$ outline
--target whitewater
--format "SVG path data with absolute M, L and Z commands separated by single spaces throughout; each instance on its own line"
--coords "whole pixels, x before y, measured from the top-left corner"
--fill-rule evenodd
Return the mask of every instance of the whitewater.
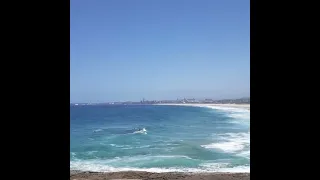
M 221 106 L 202 106 L 198 107 L 190 106 L 170 106 L 140 105 L 94 105 L 90 106 L 70 106 L 70 169 L 75 170 L 105 172 L 128 171 L 167 172 L 250 172 L 250 110 L 238 108 Z

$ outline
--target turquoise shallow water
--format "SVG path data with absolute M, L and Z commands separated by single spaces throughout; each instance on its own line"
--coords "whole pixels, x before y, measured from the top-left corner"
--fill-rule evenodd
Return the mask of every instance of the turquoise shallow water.
M 114 171 L 139 170 L 155 172 L 168 172 L 172 171 L 189 172 L 250 172 L 250 112 L 247 110 L 228 108 L 214 108 L 175 106 L 157 106 L 153 105 L 147 106 L 137 105 L 97 106 L 70 106 L 70 120 L 71 124 L 70 135 L 70 170 L 103 171 L 103 172 Z

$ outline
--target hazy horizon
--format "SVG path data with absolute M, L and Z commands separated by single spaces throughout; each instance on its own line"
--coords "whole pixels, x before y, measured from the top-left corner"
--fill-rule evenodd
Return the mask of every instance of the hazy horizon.
M 105 103 L 122 102 L 139 102 L 144 99 L 146 101 L 154 101 L 171 100 L 175 100 L 180 99 L 178 100 L 186 99 L 190 99 L 201 100 L 210 99 L 215 101 L 224 100 L 241 99 L 245 99 L 250 98 L 250 96 L 246 96 L 244 97 L 232 98 L 228 98 L 216 99 L 208 97 L 206 98 L 201 98 L 187 97 L 183 98 L 169 99 L 149 99 L 143 98 L 139 100 L 134 101 L 130 100 L 111 101 L 105 101 L 89 102 L 71 102 L 69 103 L 76 104 L 81 104 L 85 103 L 83 104 L 90 103 Z

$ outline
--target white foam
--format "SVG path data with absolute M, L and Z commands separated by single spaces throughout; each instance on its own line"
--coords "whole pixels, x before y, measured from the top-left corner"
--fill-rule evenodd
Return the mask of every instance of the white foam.
M 220 143 L 214 143 L 207 145 L 202 145 L 202 147 L 210 149 L 220 149 L 226 152 L 232 152 L 230 153 L 241 150 L 244 148 L 244 145 L 240 144 L 236 142 L 222 142 Z
M 133 134 L 137 134 L 138 133 L 143 134 L 147 134 L 147 130 L 144 128 L 141 130 L 133 132 Z
M 211 109 L 214 109 L 225 113 L 225 115 L 232 118 L 236 120 L 249 120 L 250 122 L 250 110 L 238 108 L 225 107 L 217 106 L 201 106 L 203 107 Z
M 225 152 L 230 153 L 237 153 L 244 156 L 248 157 L 247 153 L 250 157 L 250 150 L 245 150 L 245 151 L 247 154 L 243 154 L 242 150 L 249 146 L 250 148 L 250 132 L 247 133 L 234 133 L 218 134 L 218 138 L 220 138 L 220 141 L 218 142 L 205 145 L 202 145 L 201 147 L 209 149 L 219 149 Z
M 216 163 L 206 164 L 204 164 L 198 168 L 182 168 L 184 167 L 178 168 L 179 167 L 171 168 L 145 168 L 123 167 L 115 167 L 104 164 L 98 161 L 92 161 L 71 161 L 70 164 L 70 170 L 90 171 L 95 172 L 110 172 L 131 171 L 139 171 L 154 172 L 158 173 L 165 172 L 190 172 L 194 173 L 213 172 L 234 172 L 232 173 L 239 172 L 250 172 L 250 167 L 248 166 L 239 166 L 231 168 L 225 167 L 228 165 L 224 163 L 220 164 Z
M 203 163 L 199 165 L 202 167 L 218 170 L 216 169 L 225 168 L 229 165 L 229 164 L 230 163 Z
M 240 173 L 245 173 L 250 172 L 250 167 L 248 166 L 236 166 L 238 167 L 228 168 L 224 168 L 220 169 L 220 172 L 225 172 Z
M 240 108 L 227 107 L 219 106 L 204 106 L 202 107 L 206 107 L 208 108 L 220 110 L 224 111 L 233 112 L 250 112 L 249 110 Z

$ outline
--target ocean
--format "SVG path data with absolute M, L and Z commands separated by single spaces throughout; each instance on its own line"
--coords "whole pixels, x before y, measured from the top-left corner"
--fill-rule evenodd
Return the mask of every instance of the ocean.
M 194 107 L 182 106 L 150 105 L 82 105 L 80 106 L 70 106 L 70 170 L 92 171 L 101 172 L 130 171 L 169 172 L 250 172 L 250 110 L 221 107 Z

